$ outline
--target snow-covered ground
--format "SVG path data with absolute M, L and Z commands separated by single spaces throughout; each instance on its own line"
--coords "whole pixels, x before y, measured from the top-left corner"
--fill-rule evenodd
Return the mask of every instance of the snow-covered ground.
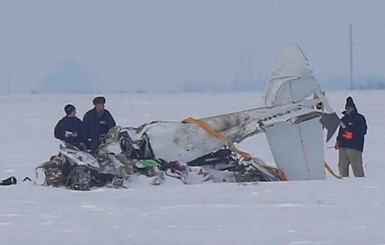
M 325 181 L 299 181 L 246 185 L 233 183 L 185 185 L 173 179 L 160 186 L 150 186 L 145 179 L 140 179 L 128 189 L 114 189 L 102 188 L 86 192 L 50 188 L 26 183 L 0 188 L 0 244 L 187 244 L 326 244 L 385 244 L 385 162 L 385 135 L 383 131 L 385 122 L 385 91 L 371 91 L 327 92 L 330 103 L 338 113 L 344 108 L 346 95 L 352 95 L 360 112 L 366 116 L 369 128 L 364 153 L 366 179 L 348 178 L 340 181 L 328 174 Z M 92 95 L 13 95 L 0 97 L 1 126 L 0 159 L 0 179 L 13 175 L 20 181 L 25 176 L 34 177 L 34 168 L 57 152 L 58 143 L 53 137 L 53 128 L 58 120 L 64 115 L 63 108 L 66 103 L 75 103 L 79 117 L 92 107 Z M 251 108 L 260 105 L 260 93 L 216 94 L 106 94 L 108 108 L 114 116 L 118 124 L 124 126 L 137 126 L 144 122 L 156 120 L 179 121 L 191 116 L 196 118 Z M 257 135 L 241 143 L 239 148 L 272 163 L 273 160 L 264 135 Z M 337 171 L 337 152 L 326 147 L 334 145 L 334 139 L 325 146 L 326 162 Z

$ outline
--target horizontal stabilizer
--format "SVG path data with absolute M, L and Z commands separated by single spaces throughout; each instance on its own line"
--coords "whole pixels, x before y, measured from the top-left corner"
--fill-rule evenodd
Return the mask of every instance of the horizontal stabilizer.
M 332 113 L 328 114 L 323 114 L 320 119 L 320 123 L 327 129 L 327 137 L 326 142 L 328 142 L 334 134 L 340 124 L 340 120 L 336 113 Z

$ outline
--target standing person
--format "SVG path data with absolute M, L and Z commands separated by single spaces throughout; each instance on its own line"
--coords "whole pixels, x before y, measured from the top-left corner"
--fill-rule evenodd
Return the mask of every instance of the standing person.
M 67 104 L 64 108 L 64 110 L 66 114 L 66 116 L 61 119 L 56 125 L 54 130 L 54 134 L 55 138 L 62 140 L 68 144 L 75 145 L 73 146 L 79 147 L 80 143 L 83 141 L 82 126 L 82 121 L 77 117 L 76 116 L 76 110 L 75 106 L 71 104 Z
M 96 153 L 99 146 L 101 142 L 105 137 L 108 132 L 112 127 L 117 126 L 114 119 L 109 111 L 105 109 L 105 105 L 106 101 L 104 97 L 100 96 L 93 99 L 94 108 L 90 110 L 84 115 L 83 120 L 83 124 L 84 128 L 83 128 L 85 136 L 87 148 L 91 150 L 91 153 Z
M 349 177 L 349 165 L 351 165 L 355 177 L 364 177 L 362 154 L 364 146 L 364 138 L 367 132 L 367 126 L 365 117 L 358 112 L 356 106 L 351 97 L 348 97 L 346 100 L 345 110 L 343 113 L 344 115 L 341 120 L 341 126 L 340 126 L 335 147 L 335 149 L 339 149 L 339 160 L 338 164 L 340 175 L 343 177 Z

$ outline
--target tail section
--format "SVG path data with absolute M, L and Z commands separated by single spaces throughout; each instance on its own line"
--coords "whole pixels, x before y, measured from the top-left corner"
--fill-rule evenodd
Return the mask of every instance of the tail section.
M 328 132 L 327 140 L 329 140 L 337 129 L 339 122 L 338 116 L 333 112 L 326 98 L 320 89 L 319 83 L 314 78 L 307 59 L 300 48 L 295 44 L 289 44 L 276 64 L 268 82 L 263 101 L 266 106 L 273 107 L 280 105 L 298 105 L 298 110 L 303 110 L 304 112 L 300 117 L 294 115 L 290 120 L 277 122 L 265 128 L 266 136 L 270 146 L 273 156 L 278 168 L 282 169 L 289 180 L 306 180 L 325 179 L 324 159 L 323 126 L 327 128 Z

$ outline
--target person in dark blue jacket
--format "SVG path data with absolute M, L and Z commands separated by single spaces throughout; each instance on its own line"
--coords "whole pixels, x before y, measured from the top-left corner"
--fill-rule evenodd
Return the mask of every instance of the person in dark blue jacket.
M 349 177 L 349 165 L 353 166 L 352 167 L 353 173 L 355 177 L 364 177 L 362 154 L 364 147 L 364 139 L 367 132 L 367 126 L 365 117 L 359 113 L 353 100 L 351 97 L 348 97 L 346 101 L 345 111 L 343 113 L 344 115 L 341 120 L 341 126 L 340 126 L 335 147 L 335 149 L 339 149 L 339 161 L 338 165 L 340 174 L 343 177 Z
M 105 98 L 100 96 L 93 99 L 94 108 L 90 110 L 84 115 L 83 120 L 83 129 L 85 136 L 86 142 L 86 147 L 91 150 L 91 153 L 96 153 L 99 146 L 101 142 L 105 137 L 110 129 L 117 125 L 116 124 L 114 119 L 109 111 L 105 109 L 105 105 L 106 101 Z
M 69 144 L 73 145 L 77 147 L 81 144 L 84 139 L 82 131 L 82 121 L 78 118 L 76 116 L 76 110 L 75 106 L 71 104 L 67 104 L 64 108 L 64 110 L 66 114 L 66 116 L 61 119 L 57 124 L 54 130 L 54 134 L 55 138 L 62 140 L 68 144 Z

